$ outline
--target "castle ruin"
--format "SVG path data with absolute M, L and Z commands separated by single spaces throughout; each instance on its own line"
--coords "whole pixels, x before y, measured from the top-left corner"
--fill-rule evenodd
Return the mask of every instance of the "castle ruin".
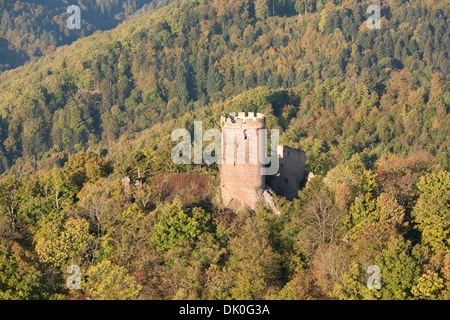
M 261 150 L 262 146 L 259 142 L 262 138 L 260 129 L 265 129 L 266 123 L 265 115 L 261 114 L 239 112 L 238 116 L 234 113 L 221 115 L 222 139 L 222 162 L 219 166 L 220 171 L 221 195 L 224 205 L 235 208 L 241 208 L 247 205 L 254 210 L 259 202 L 267 203 L 269 188 L 266 177 L 271 180 L 272 190 L 277 194 L 285 197 L 290 200 L 296 196 L 304 175 L 305 165 L 305 152 L 282 145 L 277 146 L 277 155 L 279 163 L 278 172 L 270 178 L 262 174 L 263 164 L 259 161 L 252 161 L 252 155 L 267 151 Z M 236 130 L 243 133 L 243 139 L 239 139 L 237 135 L 227 139 L 227 135 Z M 240 151 L 244 153 L 244 162 L 240 162 L 238 156 Z

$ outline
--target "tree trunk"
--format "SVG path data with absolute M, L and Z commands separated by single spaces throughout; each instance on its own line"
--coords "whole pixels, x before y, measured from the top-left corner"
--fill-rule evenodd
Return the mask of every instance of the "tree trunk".
M 16 223 L 14 215 L 14 208 L 11 208 L 10 206 L 9 211 L 9 217 L 12 233 L 15 233 L 16 225 Z

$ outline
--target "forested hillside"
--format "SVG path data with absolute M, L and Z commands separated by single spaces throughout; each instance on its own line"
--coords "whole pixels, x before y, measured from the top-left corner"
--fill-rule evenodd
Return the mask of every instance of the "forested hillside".
M 109 31 L 99 32 L 58 49 L 38 61 L 0 74 L 0 157 L 3 174 L 0 184 L 0 298 L 96 299 L 100 298 L 127 299 L 433 299 L 450 297 L 450 196 L 449 127 L 449 7 L 446 1 L 383 1 L 381 30 L 366 28 L 366 5 L 355 1 L 257 1 L 190 0 L 138 15 Z M 279 217 L 261 207 L 254 211 L 235 212 L 222 207 L 217 188 L 217 166 L 175 166 L 170 159 L 172 130 L 179 128 L 193 129 L 193 120 L 202 120 L 204 130 L 218 126 L 221 113 L 237 111 L 263 112 L 270 128 L 280 128 L 281 143 L 306 151 L 307 169 L 316 175 L 292 202 L 280 197 L 275 199 L 282 213 Z M 66 290 L 67 266 L 78 265 L 82 272 L 82 290 Z M 369 290 L 366 286 L 366 267 L 379 265 L 382 275 L 381 289 Z
M 132 16 L 135 12 L 143 7 L 147 10 L 163 6 L 172 1 L 128 0 L 124 1 L 114 0 L 79 0 L 75 1 L 59 0 L 0 0 L 0 72 L 7 69 L 14 68 L 30 60 L 35 60 L 43 55 L 52 53 L 58 46 L 68 44 L 82 37 L 89 35 L 98 30 L 104 30 L 113 28 L 120 22 Z M 66 9 L 71 5 L 78 5 L 82 13 L 82 28 L 71 30 L 67 28 L 67 20 L 70 16 Z

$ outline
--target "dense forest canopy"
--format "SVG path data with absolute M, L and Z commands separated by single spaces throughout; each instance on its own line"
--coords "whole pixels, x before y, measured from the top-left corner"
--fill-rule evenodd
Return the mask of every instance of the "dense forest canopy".
M 87 36 L 98 30 L 105 30 L 113 28 L 120 22 L 129 18 L 141 8 L 143 11 L 163 6 L 172 1 L 166 0 L 161 1 L 141 0 L 128 0 L 124 1 L 114 0 L 79 0 L 75 1 L 61 0 L 35 0 L 31 1 L 19 0 L 0 0 L 0 72 L 20 65 L 29 60 L 35 60 L 44 55 L 52 53 L 58 46 L 68 44 L 82 37 Z M 66 11 L 70 5 L 78 5 L 82 13 L 82 19 L 83 25 L 81 29 L 70 30 L 67 26 L 67 21 L 70 15 Z
M 61 47 L 34 62 L 0 74 L 0 214 L 0 298 L 17 299 L 103 299 L 304 299 L 315 298 L 360 299 L 448 299 L 450 295 L 450 195 L 449 128 L 449 8 L 447 1 L 383 1 L 381 7 L 381 29 L 367 29 L 367 2 L 351 1 L 186 0 L 151 12 L 141 12 L 109 31 L 98 32 Z M 217 165 L 174 165 L 170 160 L 172 130 L 179 128 L 193 129 L 193 120 L 202 120 L 204 129 L 218 128 L 221 113 L 236 111 L 263 112 L 269 128 L 279 128 L 281 143 L 306 151 L 306 169 L 315 175 L 291 202 L 279 196 L 276 200 L 282 214 L 278 216 L 262 207 L 237 212 L 223 207 L 218 196 Z M 67 266 L 78 265 L 82 271 L 82 290 L 66 290 Z M 371 290 L 366 287 L 366 267 L 377 264 L 382 272 L 381 289 Z

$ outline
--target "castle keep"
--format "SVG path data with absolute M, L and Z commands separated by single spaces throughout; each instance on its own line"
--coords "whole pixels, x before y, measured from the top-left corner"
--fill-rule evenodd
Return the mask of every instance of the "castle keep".
M 222 162 L 219 166 L 220 170 L 221 194 L 224 205 L 236 208 L 241 208 L 247 205 L 252 209 L 256 209 L 257 203 L 261 201 L 267 204 L 269 186 L 266 182 L 266 177 L 271 180 L 273 191 L 277 194 L 292 200 L 296 195 L 304 175 L 305 161 L 305 155 L 303 151 L 280 145 L 277 149 L 277 157 L 279 162 L 278 171 L 274 176 L 268 176 L 262 174 L 263 165 L 257 156 L 266 151 L 260 142 L 266 138 L 261 135 L 260 129 L 265 129 L 266 123 L 265 115 L 240 112 L 236 115 L 235 113 L 225 114 L 221 117 L 222 137 Z
M 251 208 L 255 208 L 262 195 L 265 188 L 265 180 L 263 175 L 261 175 L 262 164 L 258 161 L 251 163 L 256 161 L 250 161 L 250 147 L 256 148 L 257 155 L 260 151 L 260 147 L 258 143 L 247 143 L 250 139 L 245 136 L 249 129 L 256 133 L 256 138 L 260 139 L 258 129 L 265 129 L 265 116 L 258 113 L 255 117 L 254 113 L 249 113 L 246 118 L 245 113 L 239 113 L 237 117 L 234 113 L 226 114 L 221 117 L 222 135 L 222 164 L 220 165 L 221 181 L 221 193 L 223 203 L 228 206 L 239 207 L 247 203 Z M 244 142 L 237 134 L 231 142 L 227 138 L 234 129 L 243 130 L 244 136 Z M 244 150 L 244 159 L 245 163 L 241 163 L 238 158 L 240 150 Z M 229 159 L 230 153 L 226 151 L 232 151 L 233 159 Z

